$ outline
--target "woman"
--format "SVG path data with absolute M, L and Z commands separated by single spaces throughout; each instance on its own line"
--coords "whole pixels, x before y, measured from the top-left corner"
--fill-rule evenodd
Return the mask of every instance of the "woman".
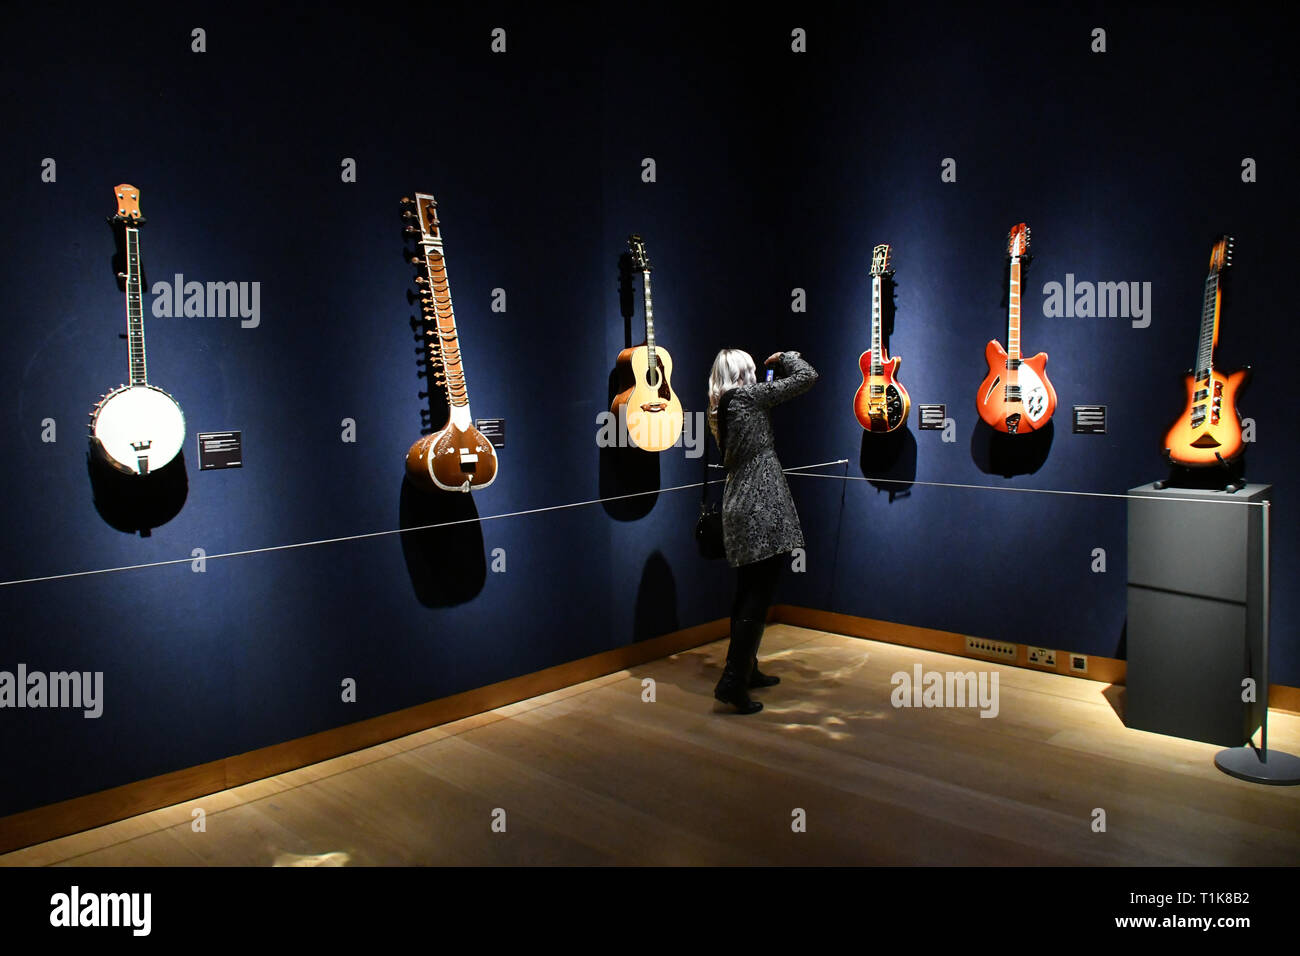
M 727 474 L 722 512 L 725 549 L 729 564 L 737 569 L 737 588 L 732 610 L 730 642 L 723 674 L 715 689 L 715 698 L 732 705 L 741 713 L 756 713 L 764 706 L 748 697 L 749 688 L 775 685 L 780 680 L 758 672 L 756 655 L 782 563 L 790 552 L 804 544 L 799 520 L 775 449 L 768 409 L 810 389 L 817 379 L 817 372 L 795 352 L 774 353 L 764 364 L 775 367 L 776 381 L 757 383 L 753 358 L 742 350 L 724 349 L 715 358 L 709 382 L 709 423 L 722 451 Z

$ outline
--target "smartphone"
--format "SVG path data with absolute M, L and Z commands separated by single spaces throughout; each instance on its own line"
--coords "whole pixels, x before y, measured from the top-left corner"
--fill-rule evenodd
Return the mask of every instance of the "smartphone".
M 769 367 L 766 371 L 766 381 L 769 382 L 773 381 L 774 377 L 774 369 Z

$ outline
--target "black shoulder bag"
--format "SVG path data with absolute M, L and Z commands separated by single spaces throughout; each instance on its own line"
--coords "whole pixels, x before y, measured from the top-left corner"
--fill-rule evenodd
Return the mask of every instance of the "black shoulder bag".
M 699 552 L 703 558 L 710 560 L 722 559 L 726 557 L 721 508 L 719 504 L 710 504 L 708 499 L 709 479 L 709 460 L 707 436 L 705 436 L 705 447 L 703 456 L 704 468 L 700 512 L 695 529 L 695 538 Z M 722 460 L 725 465 L 726 409 L 735 390 L 730 390 L 720 400 L 717 412 L 719 446 L 722 450 Z

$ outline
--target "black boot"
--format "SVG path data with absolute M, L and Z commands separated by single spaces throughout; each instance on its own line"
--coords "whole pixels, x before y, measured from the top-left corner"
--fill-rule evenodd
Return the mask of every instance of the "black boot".
M 762 673 L 759 669 L 756 653 L 766 624 L 765 620 L 743 619 L 741 624 L 755 629 L 756 635 L 754 642 L 755 655 L 748 687 L 752 689 L 774 686 L 780 683 L 781 677 Z
M 732 705 L 740 714 L 751 714 L 763 709 L 763 703 L 749 699 L 748 690 L 753 672 L 757 645 L 762 633 L 762 622 L 741 620 L 734 623 L 726 662 L 722 676 L 715 689 L 714 695 L 718 700 Z
M 781 681 L 781 677 L 774 675 L 763 674 L 758 668 L 758 662 L 756 657 L 755 657 L 750 679 L 748 684 L 749 688 L 761 688 L 778 685 Z

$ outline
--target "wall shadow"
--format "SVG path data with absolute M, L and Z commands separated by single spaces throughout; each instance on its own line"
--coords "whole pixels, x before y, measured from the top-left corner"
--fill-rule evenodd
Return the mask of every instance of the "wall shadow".
M 656 549 L 648 558 L 644 566 L 635 604 L 634 641 L 638 642 L 674 632 L 681 629 L 679 618 L 675 578 L 667 559 Z
M 449 607 L 469 601 L 482 591 L 486 579 L 487 567 L 481 523 L 472 493 L 420 490 L 404 475 L 401 486 L 399 523 L 403 554 L 413 590 L 420 603 L 426 607 Z M 445 523 L 443 527 L 425 527 Z
M 149 537 L 152 530 L 170 521 L 180 513 L 188 496 L 188 477 L 183 449 L 167 466 L 143 476 L 123 473 L 108 464 L 93 449 L 87 452 L 87 465 L 94 507 L 106 524 L 118 531 Z
M 1055 427 L 1054 418 L 1044 427 L 1033 432 L 1012 436 L 1001 432 L 991 427 L 978 417 L 971 437 L 970 448 L 972 460 L 983 473 L 1008 477 L 1033 473 L 1039 470 L 1046 461 L 1052 446 Z
M 916 476 L 917 460 L 917 443 L 909 426 L 905 425 L 891 432 L 880 434 L 873 434 L 864 430 L 862 436 L 859 464 L 862 475 L 879 491 L 888 493 L 890 503 L 901 497 L 908 497 Z
M 602 501 L 602 507 L 609 516 L 620 521 L 633 521 L 645 517 L 653 508 L 658 499 L 657 492 L 661 486 L 659 453 L 644 452 L 627 440 L 625 422 L 618 423 L 618 446 L 599 447 L 599 495 L 603 500 L 623 495 L 636 495 L 632 497 Z M 609 403 L 622 390 L 618 370 L 614 369 L 610 372 L 608 395 Z

